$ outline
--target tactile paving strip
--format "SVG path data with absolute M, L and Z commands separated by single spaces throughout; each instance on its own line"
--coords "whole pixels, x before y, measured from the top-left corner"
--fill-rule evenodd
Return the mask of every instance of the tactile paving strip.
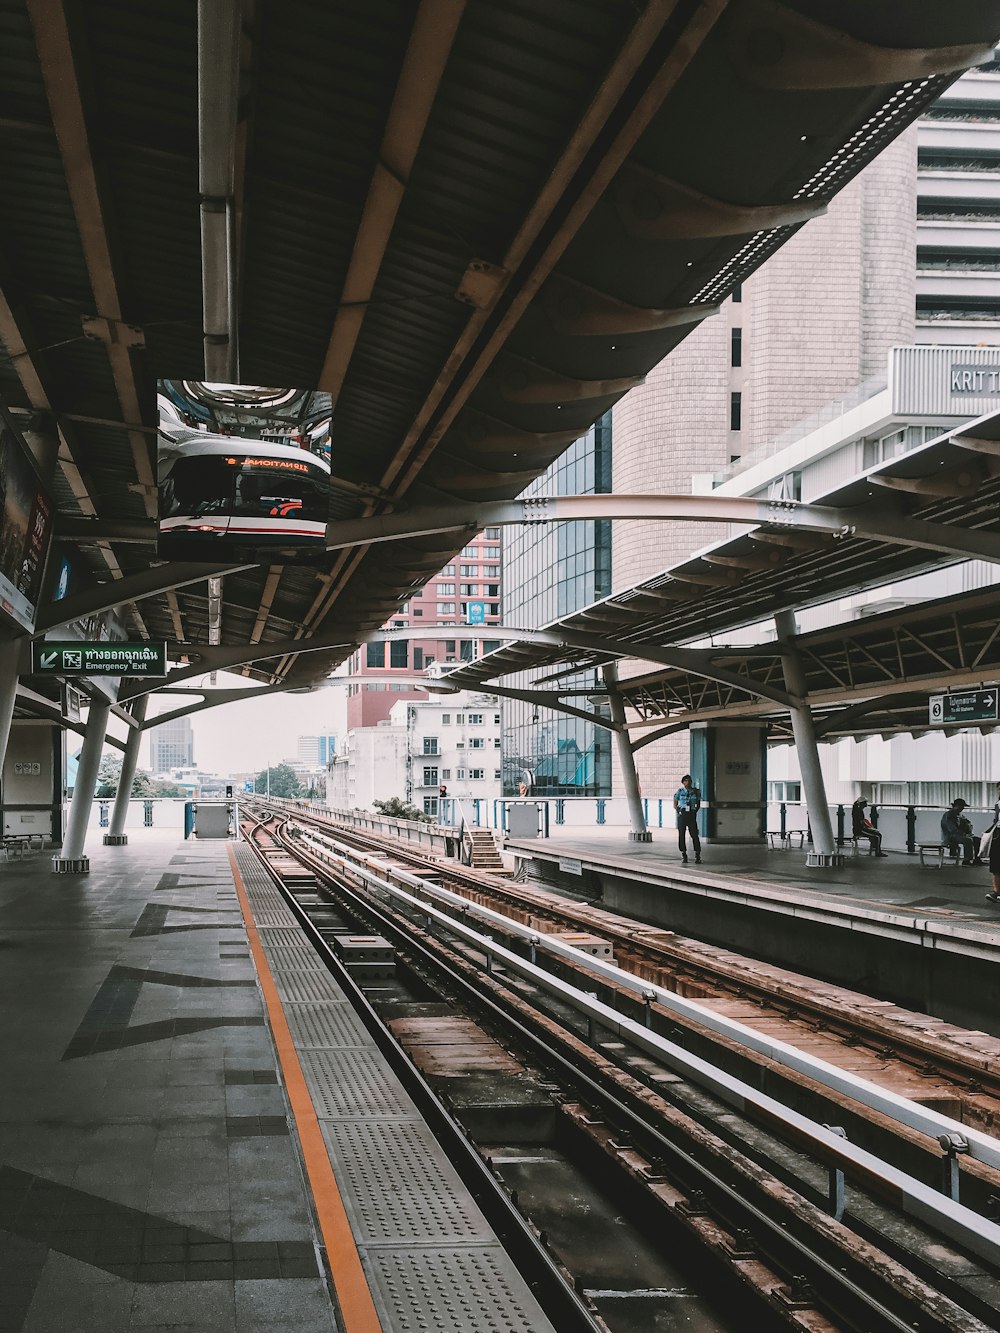
M 305 937 L 302 937 L 297 948 L 289 948 L 273 947 L 268 941 L 266 931 L 262 937 L 270 966 L 274 969 L 285 971 L 326 971 L 324 964 Z
M 274 969 L 272 973 L 283 1001 L 302 1002 L 342 1001 L 345 997 L 328 972 L 307 970 L 286 970 Z
M 238 862 L 253 912 L 350 1219 L 385 1333 L 467 1333 L 555 1333 L 531 1293 L 495 1239 L 493 1232 L 330 973 L 316 967 L 317 958 L 282 896 L 247 848 L 237 847 Z
M 416 1113 L 414 1105 L 379 1053 L 374 1049 L 343 1048 L 336 1051 L 304 1051 L 299 1058 L 319 1117 L 366 1116 L 414 1117 Z
M 316 1048 L 325 1049 L 340 1047 L 370 1046 L 370 1038 L 363 1024 L 349 1004 L 345 1002 L 325 1004 L 286 1004 L 285 1013 L 296 1047 L 300 1049 Z
M 272 926 L 268 926 L 258 919 L 257 923 L 263 943 L 269 948 L 278 949 L 292 948 L 302 949 L 304 945 L 309 952 L 314 952 L 311 946 L 297 923 L 284 920 Z
M 397 1333 L 424 1333 L 428 1330 L 471 1331 L 478 1333 L 538 1333 L 552 1327 L 538 1309 L 525 1284 L 499 1245 L 472 1248 L 444 1247 L 431 1250 L 368 1250 L 368 1258 L 377 1287 L 387 1306 L 392 1328 Z
M 360 1120 L 321 1121 L 321 1129 L 334 1157 L 336 1172 L 358 1239 L 367 1244 L 394 1241 L 411 1244 L 482 1243 L 493 1239 L 492 1231 L 424 1122 Z

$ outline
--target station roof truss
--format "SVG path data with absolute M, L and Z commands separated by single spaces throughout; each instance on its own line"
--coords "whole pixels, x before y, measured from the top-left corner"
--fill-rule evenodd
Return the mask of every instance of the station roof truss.
M 545 626 L 542 636 L 514 641 L 448 674 L 447 681 L 462 689 L 487 689 L 497 681 L 553 693 L 578 691 L 587 672 L 597 689 L 600 666 L 625 659 L 653 663 L 672 658 L 674 667 L 621 678 L 620 688 L 632 713 L 630 726 L 676 729 L 710 717 L 761 716 L 787 729 L 788 704 L 779 645 L 765 642 L 743 647 L 714 645 L 720 635 L 749 637 L 748 627 L 765 625 L 781 610 L 799 610 L 876 588 L 966 557 L 1000 564 L 1000 415 L 993 413 L 866 471 L 812 502 L 858 518 L 858 526 L 893 530 L 893 541 L 861 538 L 850 526 L 835 535 L 765 524 L 707 548 L 653 578 Z M 820 722 L 828 735 L 919 730 L 926 721 L 926 692 L 1000 676 L 997 588 L 849 622 L 795 637 L 804 655 L 811 705 L 829 710 L 852 708 Z M 946 532 L 952 556 L 922 544 Z M 907 713 L 901 700 L 915 689 L 923 692 Z M 888 698 L 881 717 L 869 700 Z
M 989 58 L 998 27 L 994 0 L 876 5 L 805 0 L 521 0 L 516 6 L 481 0 L 339 0 L 332 5 L 242 0 L 234 164 L 241 381 L 322 389 L 333 397 L 331 523 L 419 503 L 510 499 L 524 488 L 926 107 L 962 69 Z M 120 602 L 140 635 L 196 647 L 209 641 L 208 569 L 159 568 L 150 532 L 155 512 L 155 378 L 204 379 L 196 6 L 193 0 L 0 0 L 4 39 L 0 46 L 0 392 L 32 438 L 49 443 L 57 458 L 54 489 L 61 539 L 83 551 L 95 582 L 120 582 Z M 314 566 L 225 567 L 220 643 L 256 647 L 245 673 L 293 688 L 318 684 L 468 540 L 466 531 L 328 553 Z M 731 612 L 703 599 L 705 627 L 725 624 Z M 709 560 L 700 591 L 733 571 Z M 689 611 L 676 621 L 680 633 L 705 632 Z M 814 564 L 838 566 L 841 548 L 824 549 Z M 297 652 L 304 639 L 331 644 L 325 652 Z M 666 601 L 652 589 L 639 591 L 654 611 Z

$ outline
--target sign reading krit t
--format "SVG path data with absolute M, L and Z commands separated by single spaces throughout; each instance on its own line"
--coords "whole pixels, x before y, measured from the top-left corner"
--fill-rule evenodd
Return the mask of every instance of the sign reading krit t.
M 931 724 L 972 724 L 995 721 L 1000 717 L 1000 691 L 995 687 L 931 696 L 929 700 L 929 720 Z
M 486 603 L 479 601 L 471 601 L 467 603 L 467 623 L 470 625 L 481 625 L 486 623 Z
M 166 644 L 162 642 L 98 642 L 35 640 L 32 645 L 32 671 L 37 674 L 87 676 L 164 676 L 166 672 Z

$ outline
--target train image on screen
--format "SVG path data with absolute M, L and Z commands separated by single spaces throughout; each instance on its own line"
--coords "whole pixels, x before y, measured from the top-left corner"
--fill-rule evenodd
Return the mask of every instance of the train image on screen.
M 328 516 L 330 465 L 325 459 L 306 450 L 272 442 L 215 435 L 178 425 L 165 431 L 161 425 L 159 444 L 159 504 L 160 552 L 176 559 L 196 552 L 264 549 L 274 555 L 286 550 L 325 549 Z

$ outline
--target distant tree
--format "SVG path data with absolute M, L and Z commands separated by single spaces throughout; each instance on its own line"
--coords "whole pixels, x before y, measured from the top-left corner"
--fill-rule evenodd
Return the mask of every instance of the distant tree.
M 279 764 L 259 773 L 255 779 L 254 794 L 263 795 L 269 792 L 273 797 L 296 797 L 302 794 L 301 784 L 293 769 L 288 764 Z
M 100 764 L 95 792 L 97 798 L 111 798 L 117 794 L 122 770 L 122 758 L 117 755 L 105 755 Z M 155 783 L 150 774 L 143 770 L 137 770 L 133 779 L 131 797 L 149 797 L 160 794 L 156 789 L 159 784 Z
M 417 807 L 404 801 L 400 798 L 395 796 L 384 800 L 374 800 L 372 804 L 376 810 L 388 817 L 393 818 L 424 822 L 433 822 L 432 818 Z

